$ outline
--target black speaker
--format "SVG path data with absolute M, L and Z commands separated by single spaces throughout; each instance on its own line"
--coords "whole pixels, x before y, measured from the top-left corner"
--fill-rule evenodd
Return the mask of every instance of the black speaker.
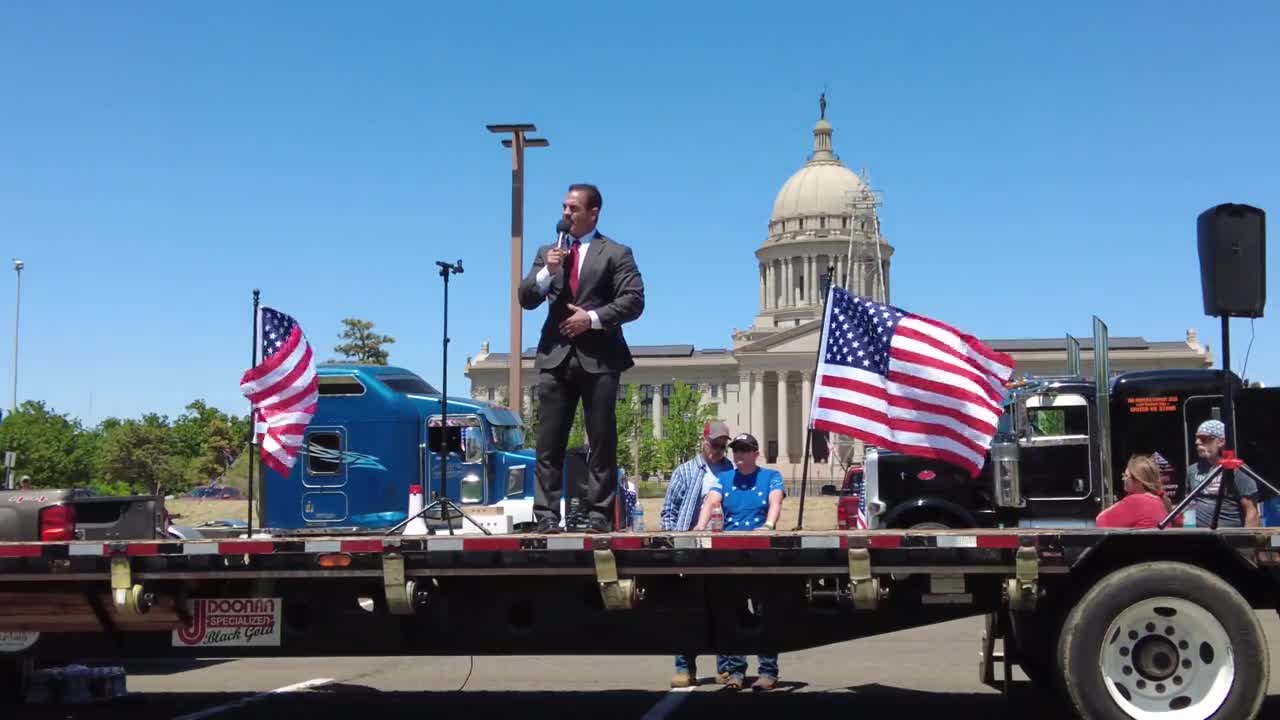
M 1265 214 L 1263 210 L 1248 205 L 1227 203 L 1210 208 L 1198 216 L 1197 233 L 1204 311 L 1208 316 L 1262 317 L 1265 304 Z

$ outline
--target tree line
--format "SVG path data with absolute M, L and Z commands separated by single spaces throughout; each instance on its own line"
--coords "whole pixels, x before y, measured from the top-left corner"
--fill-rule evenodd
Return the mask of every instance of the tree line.
M 177 419 L 149 412 L 136 419 L 108 418 L 89 428 L 77 418 L 57 412 L 41 401 L 27 400 L 0 422 L 0 449 L 17 452 L 14 477 L 30 476 L 32 487 L 86 487 L 106 495 L 151 494 L 177 494 L 223 477 L 246 446 L 251 426 L 248 413 L 243 416 L 227 414 L 198 399 L 190 403 Z
M 33 487 L 86 487 L 105 495 L 140 494 L 180 494 L 194 487 L 223 479 L 239 486 L 247 475 L 247 462 L 235 463 L 247 447 L 251 425 L 249 415 L 226 414 L 198 399 L 188 404 L 182 414 L 172 419 L 162 414 L 146 413 L 135 419 L 108 418 L 89 428 L 78 418 L 58 412 L 41 401 L 26 401 L 0 421 L 0 451 L 16 451 L 15 481 L 27 475 Z M 374 322 L 346 317 L 334 351 L 341 360 L 386 365 L 389 355 L 384 346 L 396 342 L 392 337 L 373 332 Z
M 33 487 L 86 487 L 105 495 L 142 494 L 181 494 L 194 487 L 219 480 L 239 486 L 247 475 L 246 450 L 251 428 L 250 416 L 225 413 L 197 398 L 176 418 L 149 412 L 137 418 L 108 418 L 92 427 L 37 400 L 26 401 L 0 421 L 0 450 L 17 452 L 15 479 L 29 475 Z M 716 405 L 704 404 L 696 387 L 682 382 L 673 383 L 664 414 L 662 437 L 655 438 L 651 411 L 645 404 L 638 385 L 628 385 L 617 405 L 618 464 L 632 477 L 648 477 L 657 473 L 667 474 L 698 451 L 703 424 L 716 417 Z M 384 346 L 395 342 L 394 338 L 373 332 L 373 322 L 347 317 L 335 351 L 343 360 L 385 365 L 389 355 Z M 586 444 L 584 420 L 580 406 L 570 433 L 570 448 Z M 537 429 L 536 407 L 526 411 L 526 445 L 534 447 Z M 661 393 L 654 393 L 652 402 L 664 402 Z

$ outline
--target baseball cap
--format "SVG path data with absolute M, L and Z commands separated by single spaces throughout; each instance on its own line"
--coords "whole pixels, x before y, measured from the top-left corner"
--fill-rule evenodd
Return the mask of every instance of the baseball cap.
M 734 449 L 740 449 L 759 450 L 758 441 L 751 434 L 745 433 L 739 433 L 728 445 Z
M 717 420 L 704 423 L 703 438 L 710 439 L 727 438 L 732 437 L 729 427 L 725 422 Z
M 1208 435 L 1225 440 L 1225 425 L 1219 420 L 1210 419 L 1201 423 L 1196 432 L 1197 435 Z

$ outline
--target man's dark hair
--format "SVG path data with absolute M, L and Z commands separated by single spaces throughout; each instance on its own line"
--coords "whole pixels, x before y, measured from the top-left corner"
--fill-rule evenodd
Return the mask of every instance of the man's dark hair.
M 587 205 L 588 209 L 598 209 L 602 208 L 602 197 L 598 188 L 594 185 L 586 183 L 577 183 L 569 186 L 568 191 L 584 191 L 587 197 Z

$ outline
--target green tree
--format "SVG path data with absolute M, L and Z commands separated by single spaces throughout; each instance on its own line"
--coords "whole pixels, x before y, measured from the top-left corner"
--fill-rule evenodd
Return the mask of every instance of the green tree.
M 369 364 L 384 365 L 388 364 L 389 352 L 382 346 L 394 343 L 395 338 L 373 332 L 374 322 L 353 318 L 342 319 L 344 329 L 340 336 L 345 342 L 334 347 L 334 351 L 342 355 L 345 360 Z
M 141 421 L 127 420 L 115 425 L 103 435 L 99 463 L 100 481 L 111 486 L 128 486 L 132 491 L 159 495 L 168 492 L 179 492 L 184 488 L 183 477 L 184 463 L 176 451 L 176 442 L 163 416 L 148 414 Z
M 230 424 L 224 418 L 214 418 L 206 429 L 199 454 L 188 463 L 186 475 L 187 482 L 192 485 L 202 485 L 226 474 L 235 455 L 234 450 L 237 444 Z
M 29 400 L 22 403 L 16 412 L 9 414 L 0 424 L 0 452 L 13 451 L 17 453 L 15 478 L 28 474 L 34 487 L 58 487 L 87 486 L 91 480 L 93 444 L 85 434 L 79 420 L 57 413 L 42 402 Z
M 698 450 L 704 424 L 715 418 L 717 405 L 701 403 L 701 395 L 696 386 L 677 381 L 673 387 L 669 398 L 667 412 L 663 422 L 663 436 L 658 443 L 658 452 L 662 470 L 668 472 L 692 457 Z M 654 401 L 659 402 L 661 398 L 655 397 Z
M 176 455 L 186 467 L 184 474 L 191 483 L 202 484 L 226 473 L 226 468 L 247 448 L 250 429 L 249 415 L 239 416 L 225 413 L 198 399 L 185 406 L 186 411 L 173 422 L 172 429 Z M 244 489 L 239 482 L 235 485 Z
M 210 406 L 201 399 L 197 399 L 186 405 L 185 412 L 172 423 L 172 428 L 176 453 L 187 458 L 195 458 L 200 455 L 210 427 L 214 422 L 227 420 L 229 417 L 216 408 Z

